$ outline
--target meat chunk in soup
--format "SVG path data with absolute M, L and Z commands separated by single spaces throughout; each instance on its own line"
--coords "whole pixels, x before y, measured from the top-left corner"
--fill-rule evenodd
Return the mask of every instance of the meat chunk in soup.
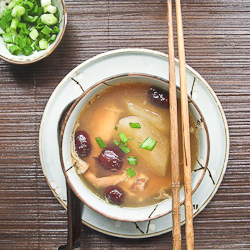
M 123 174 L 107 176 L 103 177 L 99 177 L 99 178 L 94 174 L 90 171 L 87 171 L 84 175 L 85 178 L 97 188 L 101 188 L 110 186 L 115 185 L 116 185 L 122 181 L 126 179 L 126 175 L 124 172 Z

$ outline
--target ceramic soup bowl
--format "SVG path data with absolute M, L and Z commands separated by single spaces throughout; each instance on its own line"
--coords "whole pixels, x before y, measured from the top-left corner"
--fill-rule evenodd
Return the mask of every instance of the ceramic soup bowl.
M 141 82 L 162 88 L 168 91 L 169 89 L 168 81 L 151 75 L 145 75 L 133 73 L 131 74 L 120 75 L 111 77 L 93 85 L 87 90 L 74 102 L 66 116 L 62 128 L 60 138 L 60 155 L 63 171 L 67 181 L 71 188 L 84 204 L 85 204 L 95 211 L 109 218 L 121 221 L 126 221 L 133 222 L 144 221 L 158 218 L 171 212 L 172 208 L 172 197 L 161 201 L 156 204 L 143 207 L 124 207 L 112 204 L 102 199 L 93 193 L 80 178 L 72 161 L 71 152 L 71 142 L 74 135 L 74 128 L 79 115 L 84 106 L 89 103 L 91 99 L 106 89 L 116 84 L 123 83 Z M 195 168 L 192 172 L 192 192 L 196 192 L 195 191 L 201 182 L 205 173 L 209 158 L 209 136 L 205 121 L 198 107 L 193 100 L 189 97 L 189 110 L 195 122 L 197 128 L 199 145 L 198 156 Z M 184 201 L 184 188 L 181 188 L 180 193 L 180 197 L 181 205 Z M 177 97 L 179 97 L 179 90 L 177 90 Z

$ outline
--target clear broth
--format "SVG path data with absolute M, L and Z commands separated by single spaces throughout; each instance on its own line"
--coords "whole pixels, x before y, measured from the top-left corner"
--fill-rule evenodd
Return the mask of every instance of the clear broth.
M 119 206 L 128 207 L 141 207 L 155 204 L 162 200 L 171 196 L 171 177 L 170 154 L 170 145 L 167 146 L 167 151 L 166 172 L 165 176 L 161 176 L 153 169 L 147 166 L 150 156 L 155 150 L 148 151 L 149 158 L 145 159 L 132 150 L 132 151 L 125 156 L 136 156 L 138 159 L 137 166 L 129 165 L 125 157 L 122 169 L 117 172 L 111 172 L 100 167 L 96 160 L 102 150 L 95 141 L 95 137 L 101 137 L 104 142 L 108 145 L 114 145 L 113 140 L 119 140 L 118 132 L 120 133 L 118 124 L 118 130 L 114 129 L 120 119 L 131 116 L 138 116 L 148 121 L 156 127 L 161 137 L 168 138 L 168 143 L 170 136 L 170 122 L 169 109 L 162 108 L 154 105 L 147 101 L 147 93 L 151 86 L 147 84 L 139 82 L 118 84 L 108 88 L 99 95 L 95 96 L 82 110 L 77 120 L 80 125 L 76 131 L 82 130 L 87 132 L 90 137 L 92 145 L 91 155 L 83 159 L 90 166 L 86 173 L 90 170 L 98 178 L 113 175 L 119 175 L 131 167 L 138 175 L 142 174 L 148 178 L 143 191 L 131 191 L 131 183 L 134 181 L 129 178 L 117 184 L 125 191 L 125 197 L 124 202 Z M 194 120 L 190 114 L 190 132 L 192 170 L 194 169 L 198 153 L 198 135 Z M 104 200 L 104 194 L 105 188 L 97 188 L 85 178 L 85 174 L 80 174 L 81 178 L 91 191 Z M 180 182 L 183 187 L 183 176 L 181 126 L 180 121 L 178 125 L 179 139 Z M 180 109 L 180 103 L 178 99 L 178 122 L 181 118 Z M 126 143 L 129 148 L 132 143 L 138 143 L 135 137 L 133 141 Z M 160 190 L 164 190 L 163 195 L 159 197 Z

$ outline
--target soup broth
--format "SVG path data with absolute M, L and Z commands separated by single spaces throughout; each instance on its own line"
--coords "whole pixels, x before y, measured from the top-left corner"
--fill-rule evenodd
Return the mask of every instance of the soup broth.
M 161 97 L 167 94 L 162 90 L 155 90 L 150 85 L 139 82 L 118 84 L 109 87 L 99 95 L 95 96 L 82 110 L 78 118 L 73 132 L 72 149 L 72 159 L 80 177 L 90 190 L 100 197 L 108 202 L 127 207 L 140 207 L 155 204 L 171 196 L 171 176 L 170 153 L 170 118 L 168 104 L 168 97 Z M 190 131 L 191 153 L 192 169 L 194 169 L 198 153 L 198 135 L 194 121 L 190 114 Z M 180 182 L 183 187 L 183 176 L 181 126 L 180 122 L 178 123 L 179 140 Z M 180 104 L 178 99 L 178 120 L 180 120 Z M 158 93 L 159 91 L 165 94 Z

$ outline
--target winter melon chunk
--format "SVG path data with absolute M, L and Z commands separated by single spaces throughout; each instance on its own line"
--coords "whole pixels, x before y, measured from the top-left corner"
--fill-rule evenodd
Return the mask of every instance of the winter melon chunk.
M 145 119 L 135 116 L 131 116 L 120 119 L 118 123 L 118 133 L 124 132 L 127 138 L 135 138 L 127 143 L 127 145 L 131 150 L 131 152 L 135 153 L 146 163 L 146 167 L 148 167 L 153 171 L 160 176 L 165 177 L 167 170 L 170 166 L 170 143 L 169 138 L 164 135 L 149 122 Z M 142 143 L 149 137 L 157 141 L 155 146 L 152 151 L 147 150 L 139 147 L 138 143 Z M 141 129 L 130 128 L 129 123 L 138 123 L 141 125 Z

